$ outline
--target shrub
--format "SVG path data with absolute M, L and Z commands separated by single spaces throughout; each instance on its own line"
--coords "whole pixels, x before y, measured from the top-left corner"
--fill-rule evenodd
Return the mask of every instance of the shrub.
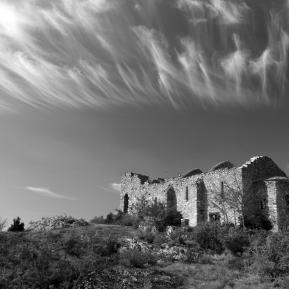
M 155 233 L 154 242 L 153 242 L 156 246 L 160 246 L 164 244 L 169 242 L 170 240 L 168 236 L 166 234 L 158 232 L 156 235 Z
M 155 220 L 163 220 L 166 216 L 166 209 L 165 205 L 161 203 L 156 201 L 152 202 L 148 201 L 144 196 L 137 200 L 137 202 L 132 206 L 132 211 L 136 213 L 139 218 L 143 220 L 147 217 L 148 217 Z
M 115 225 L 132 226 L 137 227 L 139 222 L 139 221 L 138 217 L 130 215 L 121 211 L 122 210 L 116 210 L 116 212 L 114 213 L 110 212 L 105 219 L 103 216 L 99 217 L 94 217 L 90 222 L 97 224 L 106 224 Z
M 97 224 L 106 224 L 106 219 L 102 216 L 100 217 L 95 217 L 89 221 L 92 223 Z
M 73 227 L 87 226 L 89 224 L 86 220 L 82 219 L 77 219 L 71 216 L 61 215 L 58 216 L 46 217 L 41 218 L 40 220 L 32 221 L 30 222 L 28 226 L 28 230 L 35 231 L 48 231 L 56 229 L 60 229 L 64 228 Z
M 164 220 L 165 226 L 181 226 L 181 224 L 182 214 L 180 212 L 176 211 L 172 210 L 174 211 L 169 211 L 167 212 Z
M 13 219 L 13 223 L 11 225 L 8 229 L 8 231 L 15 232 L 23 232 L 24 230 L 24 224 L 25 223 L 21 222 L 21 218 L 20 217 L 16 217 L 18 218 Z
M 155 233 L 151 232 L 153 231 L 143 230 L 138 230 L 138 237 L 139 239 L 144 241 L 148 243 L 153 243 L 155 238 Z
M 254 216 L 250 218 L 246 217 L 244 219 L 244 224 L 246 228 L 251 229 L 258 229 L 270 231 L 273 227 L 272 224 L 268 218 L 267 216 L 260 212 L 257 212 Z
M 2 219 L 0 216 L 0 232 L 3 231 L 7 224 L 7 219 Z
M 119 248 L 120 248 L 120 244 L 118 240 L 118 239 L 115 238 L 111 236 L 107 237 L 109 238 L 104 239 L 102 244 L 96 248 L 96 253 L 104 257 L 110 256 L 117 253 Z
M 127 249 L 123 251 L 122 251 L 120 255 L 120 264 L 121 264 L 128 267 L 143 268 L 144 268 L 149 265 L 155 265 L 156 263 L 156 259 L 154 255 L 153 255 L 149 252 L 143 252 L 137 249 Z
M 180 226 L 182 217 L 181 213 L 177 211 L 173 210 L 167 210 L 166 206 L 162 203 L 157 201 L 152 202 L 148 201 L 143 195 L 133 206 L 132 211 L 136 213 L 139 220 L 144 220 L 148 218 L 152 220 L 154 225 L 159 232 L 164 232 L 167 225 L 168 226 Z
M 242 255 L 246 248 L 249 247 L 250 243 L 249 238 L 247 233 L 240 231 L 233 231 L 232 233 L 228 235 L 225 239 L 225 244 L 226 248 L 230 250 L 233 255 L 238 256 Z
M 118 222 L 118 224 L 125 226 L 132 226 L 136 228 L 137 228 L 137 227 L 139 223 L 139 219 L 135 216 L 134 216 L 127 214 L 123 214 Z
M 64 244 L 63 248 L 66 253 L 72 256 L 80 257 L 84 252 L 83 243 L 79 236 L 71 236 Z
M 265 242 L 259 243 L 259 244 L 255 242 L 251 250 L 253 254 L 253 258 L 252 262 L 251 269 L 256 270 L 259 274 L 263 275 L 267 275 L 271 277 L 275 278 L 279 276 L 284 276 L 289 274 L 289 235 L 286 231 L 286 233 L 275 233 L 267 236 Z
M 194 233 L 196 241 L 197 241 L 202 249 L 206 250 L 210 250 L 214 252 L 214 253 L 221 254 L 224 250 L 224 244 L 221 229 L 219 225 L 215 224 L 211 224 L 207 223 L 209 224 L 202 225 L 195 228 Z

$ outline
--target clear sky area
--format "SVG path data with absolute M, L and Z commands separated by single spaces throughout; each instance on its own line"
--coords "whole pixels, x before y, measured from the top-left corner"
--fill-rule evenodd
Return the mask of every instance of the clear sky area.
M 239 166 L 255 155 L 268 155 L 289 175 L 289 71 L 288 67 L 289 39 L 289 1 L 261 0 L 233 1 L 213 0 L 77 0 L 0 0 L 0 217 L 10 219 L 19 215 L 25 222 L 42 217 L 65 213 L 77 217 L 91 218 L 109 213 L 119 206 L 119 184 L 122 172 L 133 171 L 156 177 L 176 176 L 195 168 L 207 170 L 220 161 L 228 160 Z

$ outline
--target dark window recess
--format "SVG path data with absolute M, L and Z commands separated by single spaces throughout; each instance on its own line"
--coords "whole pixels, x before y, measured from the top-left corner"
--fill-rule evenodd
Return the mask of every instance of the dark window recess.
M 189 199 L 189 194 L 188 187 L 186 187 L 185 196 L 185 200 L 188 201 Z
M 209 214 L 209 218 L 210 222 L 220 222 L 221 217 L 220 213 L 216 212 L 215 213 L 211 213 Z
M 124 210 L 123 208 L 124 213 L 128 213 L 129 201 L 129 199 L 128 194 L 125 194 L 124 197 Z
M 181 222 L 181 226 L 188 226 L 189 224 L 189 219 L 182 219 Z
M 289 209 L 289 195 L 285 195 L 285 198 L 284 196 L 286 204 L 286 205 Z
M 258 208 L 262 210 L 265 209 L 266 209 L 266 199 L 262 199 L 264 200 L 259 200 L 258 203 Z
M 221 198 L 224 199 L 224 182 L 221 182 Z

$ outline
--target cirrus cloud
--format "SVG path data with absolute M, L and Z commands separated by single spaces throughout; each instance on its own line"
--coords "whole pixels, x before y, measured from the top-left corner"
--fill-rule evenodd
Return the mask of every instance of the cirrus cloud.
M 120 192 L 121 190 L 121 184 L 119 183 L 113 183 L 110 185 L 113 190 L 117 192 Z
M 265 1 L 259 6 L 252 0 L 241 1 L 231 0 L 178 0 L 174 2 L 162 0 L 155 1 L 127 0 L 120 1 L 114 0 L 0 0 L 0 110 L 6 110 L 25 105 L 37 108 L 48 107 L 65 107 L 80 108 L 85 106 L 103 108 L 109 105 L 160 104 L 169 103 L 177 109 L 188 102 L 205 102 L 213 105 L 231 103 L 246 104 L 254 102 L 268 103 L 279 99 L 288 92 L 288 50 L 289 46 L 288 9 L 286 1 Z M 175 26 L 173 30 L 166 27 L 172 14 L 175 18 Z M 236 38 L 242 46 L 236 45 Z
M 25 190 L 35 193 L 41 196 L 57 199 L 70 200 L 76 200 L 76 199 L 71 197 L 56 193 L 47 188 L 42 187 L 38 187 L 29 186 L 25 187 Z

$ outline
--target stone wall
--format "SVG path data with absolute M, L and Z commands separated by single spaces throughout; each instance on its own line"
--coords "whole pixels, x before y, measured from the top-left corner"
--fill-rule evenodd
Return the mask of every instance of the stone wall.
M 193 226 L 197 224 L 197 187 L 196 182 L 199 178 L 198 175 L 187 178 L 178 177 L 164 180 L 157 183 L 148 179 L 143 183 L 141 181 L 138 174 L 127 173 L 122 177 L 121 184 L 121 194 L 120 209 L 123 210 L 124 206 L 124 196 L 127 194 L 129 198 L 129 212 L 132 212 L 131 209 L 136 202 L 144 195 L 148 201 L 152 202 L 156 200 L 166 205 L 167 205 L 167 194 L 170 189 L 174 190 L 176 197 L 177 206 L 177 210 L 181 212 L 184 219 L 188 219 L 191 225 Z M 189 191 L 187 196 L 186 191 Z
M 181 212 L 184 219 L 188 219 L 191 226 L 195 226 L 199 223 L 205 222 L 209 220 L 209 214 L 219 212 L 222 218 L 224 213 L 221 209 L 221 199 L 216 196 L 222 193 L 226 196 L 234 190 L 240 190 L 242 184 L 241 179 L 241 171 L 237 168 L 227 169 L 218 170 L 207 173 L 202 173 L 188 177 L 182 177 L 172 178 L 156 182 L 139 174 L 131 173 L 127 173 L 122 177 L 121 184 L 121 198 L 120 209 L 124 211 L 124 199 L 126 194 L 128 196 L 129 208 L 129 212 L 133 213 L 131 210 L 133 204 L 137 202 L 144 195 L 147 200 L 152 202 L 156 200 L 167 205 L 167 192 L 172 188 L 176 194 L 177 210 Z M 230 222 L 236 222 L 236 212 L 233 212 L 231 208 L 222 205 L 222 210 L 226 209 Z M 224 191 L 221 192 L 222 187 Z
M 210 213 L 211 214 L 219 212 L 221 216 L 221 221 L 230 222 L 236 224 L 238 223 L 239 212 L 237 211 L 241 210 L 242 194 L 243 189 L 242 186 L 242 171 L 238 168 L 232 168 L 230 169 L 225 169 L 213 171 L 207 173 L 203 175 L 203 180 L 207 191 L 208 199 L 208 213 L 207 220 L 209 220 Z
M 266 156 L 261 156 L 252 158 L 241 167 L 242 171 L 242 175 L 244 194 L 244 216 L 246 216 L 248 220 L 253 220 L 258 217 L 259 217 L 261 208 L 260 207 L 260 203 L 262 200 L 265 202 L 267 211 L 263 212 L 265 216 L 266 214 L 274 227 L 276 222 L 276 217 L 274 212 L 275 208 L 275 204 L 272 200 L 276 200 L 276 187 L 272 184 L 264 183 L 268 179 L 277 176 L 286 177 L 285 173 L 272 161 L 272 159 Z
M 266 183 L 268 190 L 268 199 L 269 197 L 268 205 L 270 213 L 270 219 L 274 227 L 274 230 L 277 231 L 278 229 L 283 230 L 289 230 L 289 179 L 284 177 L 275 177 L 267 180 Z
M 278 230 L 278 224 L 277 205 L 277 189 L 276 182 L 272 180 L 267 180 L 266 183 L 268 195 L 268 203 L 269 219 L 273 227 L 273 230 L 276 231 Z
M 153 180 L 146 176 L 139 174 L 128 172 L 123 175 L 121 181 L 121 196 L 120 209 L 125 210 L 125 199 L 128 199 L 128 213 L 134 213 L 132 210 L 134 204 L 143 196 L 150 202 L 157 201 L 167 205 L 168 201 L 168 191 L 175 193 L 177 211 L 181 212 L 184 219 L 188 219 L 190 227 L 205 222 L 210 221 L 210 216 L 220 216 L 220 221 L 230 222 L 238 225 L 240 217 L 254 220 L 256 216 L 262 214 L 272 221 L 273 226 L 287 226 L 287 220 L 289 217 L 284 206 L 284 201 L 285 195 L 289 194 L 289 183 L 284 181 L 275 182 L 266 180 L 273 177 L 286 177 L 285 173 L 268 157 L 254 157 L 240 167 L 235 167 L 228 161 L 221 163 L 213 167 L 209 172 L 203 173 L 200 169 L 195 169 L 184 175 L 174 178 Z M 281 213 L 277 216 L 277 210 Z
M 276 191 L 277 191 L 276 195 L 277 209 L 277 219 L 278 227 L 282 230 L 288 230 L 289 228 L 289 179 L 287 178 L 279 178 L 276 182 Z
M 250 159 L 250 160 L 240 167 L 242 170 L 242 175 L 244 192 L 245 192 L 251 188 L 249 187 L 253 184 L 251 183 L 261 180 L 265 180 L 273 177 L 278 176 L 286 177 L 286 175 L 272 160 L 272 159 L 266 156 L 260 156 L 258 157 L 254 157 Z

